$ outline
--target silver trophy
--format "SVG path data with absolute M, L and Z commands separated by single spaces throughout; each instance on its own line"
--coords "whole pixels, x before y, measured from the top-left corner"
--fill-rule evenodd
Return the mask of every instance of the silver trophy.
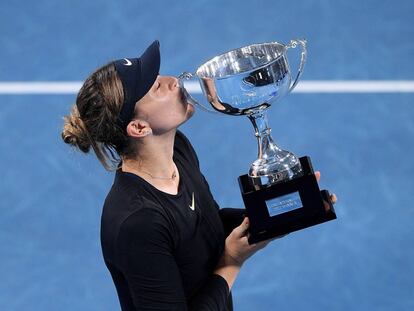
M 188 101 L 206 110 L 231 115 L 246 115 L 253 124 L 258 142 L 258 158 L 251 164 L 248 174 L 239 177 L 239 183 L 246 208 L 249 215 L 251 225 L 249 242 L 254 242 L 277 235 L 283 234 L 316 224 L 315 221 L 299 221 L 306 226 L 295 224 L 291 217 L 287 217 L 287 221 L 279 221 L 289 215 L 296 219 L 301 215 L 309 218 L 309 210 L 303 211 L 309 205 L 315 205 L 313 201 L 320 201 L 319 208 L 323 205 L 322 199 L 329 193 L 319 190 L 310 161 L 309 156 L 300 159 L 290 152 L 282 149 L 274 143 L 267 119 L 267 109 L 294 89 L 302 73 L 306 58 L 306 40 L 293 40 L 287 45 L 276 42 L 254 44 L 233 50 L 215 57 L 198 67 L 195 73 L 185 72 L 179 76 L 180 84 Z M 287 50 L 301 46 L 301 53 L 299 69 L 293 81 L 287 55 Z M 195 100 L 187 90 L 187 83 L 194 80 L 198 80 L 204 95 L 207 100 L 207 105 Z M 316 191 L 320 198 L 313 196 L 306 198 L 308 184 L 311 179 L 313 183 L 312 192 Z M 265 208 L 263 213 L 259 211 L 258 204 Z M 315 213 L 323 214 L 320 209 Z M 333 207 L 329 205 L 334 216 Z
M 288 46 L 275 42 L 251 45 L 237 49 L 215 57 L 199 67 L 195 74 L 183 73 L 180 77 L 180 81 L 187 81 L 196 76 L 199 80 L 203 92 L 214 111 L 232 115 L 246 115 L 252 122 L 258 142 L 258 159 L 251 164 L 249 171 L 249 175 L 256 183 L 265 185 L 293 178 L 302 175 L 302 170 L 298 158 L 290 152 L 282 149 L 274 143 L 267 120 L 267 109 L 294 89 L 302 73 L 306 58 L 306 40 L 292 40 Z M 293 83 L 286 52 L 290 48 L 296 48 L 299 44 L 302 49 L 300 67 Z M 201 104 L 193 100 L 194 104 L 201 106 Z M 206 110 L 212 110 L 207 107 L 203 106 Z

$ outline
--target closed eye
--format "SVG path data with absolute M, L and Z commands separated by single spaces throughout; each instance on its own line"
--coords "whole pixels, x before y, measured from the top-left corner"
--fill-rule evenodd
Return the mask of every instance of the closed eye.
M 156 80 L 152 87 L 152 90 L 157 91 L 160 87 L 160 83 L 157 81 Z

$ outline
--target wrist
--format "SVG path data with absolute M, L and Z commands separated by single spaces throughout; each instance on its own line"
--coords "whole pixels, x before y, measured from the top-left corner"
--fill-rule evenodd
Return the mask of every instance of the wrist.
M 241 264 L 236 260 L 230 256 L 223 254 L 218 263 L 213 273 L 220 276 L 226 280 L 229 289 L 230 291 L 234 283 L 241 268 Z
M 224 251 L 218 263 L 217 268 L 222 267 L 231 267 L 238 268 L 240 269 L 243 264 L 243 262 L 239 260 L 238 260 L 233 256 L 227 252 L 225 251 Z

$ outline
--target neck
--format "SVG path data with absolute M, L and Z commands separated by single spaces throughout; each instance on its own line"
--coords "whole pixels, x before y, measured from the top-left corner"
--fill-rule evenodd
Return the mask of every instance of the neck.
M 155 136 L 156 135 L 150 135 L 146 137 L 139 143 L 137 156 L 131 159 L 124 159 L 122 165 L 122 170 L 128 172 L 137 173 L 144 172 L 149 173 L 153 176 L 166 177 L 170 177 L 174 171 L 175 167 L 173 160 L 173 154 L 174 140 L 176 131 L 174 130 L 164 134 Z

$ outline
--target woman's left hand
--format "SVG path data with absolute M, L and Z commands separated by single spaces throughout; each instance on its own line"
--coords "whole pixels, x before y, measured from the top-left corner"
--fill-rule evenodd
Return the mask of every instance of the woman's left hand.
M 331 203 L 334 204 L 337 202 L 337 198 L 335 194 L 333 193 L 331 193 L 329 198 Z M 319 182 L 321 175 L 322 174 L 318 171 L 316 171 L 315 174 L 315 176 L 318 182 Z M 324 205 L 325 205 L 325 210 L 328 211 L 330 210 L 330 207 L 327 201 Z

